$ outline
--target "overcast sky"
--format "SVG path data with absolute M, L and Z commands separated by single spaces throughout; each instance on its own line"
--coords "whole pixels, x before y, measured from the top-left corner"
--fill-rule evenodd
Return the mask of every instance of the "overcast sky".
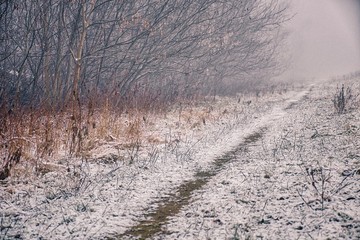
M 290 0 L 292 13 L 296 14 L 289 24 L 290 36 L 288 40 L 288 47 L 293 60 L 290 69 L 284 76 L 287 78 L 299 79 L 304 78 L 310 79 L 315 78 L 325 78 L 350 72 L 360 70 L 360 0 Z

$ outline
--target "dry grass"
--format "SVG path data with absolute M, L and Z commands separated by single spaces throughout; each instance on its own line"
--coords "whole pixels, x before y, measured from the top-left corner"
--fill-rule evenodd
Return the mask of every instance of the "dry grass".
M 216 100 L 212 98 L 203 100 L 178 102 L 167 108 L 162 105 L 161 111 L 155 112 L 145 108 L 125 108 L 121 111 L 114 107 L 109 100 L 102 101 L 96 108 L 93 104 L 94 100 L 90 101 L 78 110 L 79 116 L 75 119 L 73 109 L 69 108 L 58 111 L 54 111 L 47 109 L 24 111 L 3 112 L 0 117 L 1 122 L 0 137 L 0 155 L 3 160 L 0 166 L 0 178 L 4 179 L 11 175 L 24 175 L 39 174 L 59 168 L 56 164 L 59 159 L 91 159 L 97 156 L 101 146 L 108 145 L 119 146 L 117 155 L 129 158 L 131 162 L 135 161 L 141 150 L 145 147 L 150 148 L 162 144 L 173 144 L 173 141 L 181 141 L 182 135 L 187 132 L 204 130 L 209 125 L 214 124 L 225 118 L 233 117 L 237 114 L 241 113 L 246 109 L 253 106 L 247 102 L 254 101 L 260 97 L 254 93 L 235 97 L 221 97 Z
M 108 103 L 103 108 L 95 110 L 93 109 L 82 109 L 82 120 L 77 128 L 74 129 L 74 120 L 70 111 L 64 111 L 53 114 L 48 113 L 44 111 L 18 112 L 6 113 L 1 117 L 2 125 L 1 131 L 0 154 L 2 161 L 0 168 L 0 180 L 5 179 L 12 174 L 13 175 L 25 174 L 24 165 L 28 172 L 38 174 L 47 170 L 43 168 L 49 168 L 48 162 L 54 162 L 58 159 L 75 157 L 86 158 L 91 158 L 91 151 L 100 145 L 109 142 L 120 142 L 129 149 L 141 145 L 144 119 L 140 113 L 121 114 L 112 110 Z M 74 148 L 74 144 L 79 144 L 80 148 Z M 22 166 L 15 167 L 21 160 Z M 31 168 L 27 165 L 36 166 Z

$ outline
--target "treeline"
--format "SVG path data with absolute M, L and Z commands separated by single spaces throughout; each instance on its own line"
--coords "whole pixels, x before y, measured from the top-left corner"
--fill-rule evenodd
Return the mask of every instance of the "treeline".
M 190 99 L 199 95 L 216 94 L 220 91 L 226 91 L 231 82 L 231 91 L 238 91 L 242 84 L 250 79 L 259 79 L 278 70 L 279 46 L 284 37 L 281 27 L 282 23 L 287 20 L 286 11 L 287 7 L 277 0 L 111 0 L 0 0 L 0 104 L 2 109 L 11 110 L 17 106 L 36 108 L 45 108 L 57 111 L 75 103 L 79 107 L 84 104 L 102 105 L 105 101 L 120 109 L 126 105 L 151 107 L 159 103 L 170 103 L 178 99 Z

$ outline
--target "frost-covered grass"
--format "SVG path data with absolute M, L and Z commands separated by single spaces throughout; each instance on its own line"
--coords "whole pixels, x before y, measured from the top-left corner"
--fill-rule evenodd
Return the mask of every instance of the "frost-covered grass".
M 5 238 L 19 237 L 28 238 L 85 238 L 106 236 L 113 232 L 121 232 L 143 217 L 143 209 L 150 207 L 150 203 L 167 194 L 185 179 L 189 179 L 197 169 L 211 161 L 215 151 L 221 152 L 226 148 L 224 139 L 234 128 L 245 125 L 270 109 L 271 105 L 283 98 L 282 93 L 273 93 L 261 98 L 249 95 L 238 98 L 221 98 L 202 102 L 177 105 L 165 112 L 141 114 L 137 111 L 119 115 L 112 113 L 105 108 L 97 113 L 98 117 L 90 118 L 95 127 L 89 130 L 88 135 L 83 144 L 83 150 L 79 156 L 71 158 L 66 150 L 69 138 L 69 119 L 61 115 L 56 117 L 29 119 L 24 118 L 17 126 L 11 126 L 15 131 L 8 131 L 13 135 L 8 137 L 25 139 L 27 144 L 17 140 L 13 146 L 22 146 L 22 159 L 11 171 L 11 175 L 2 183 L 0 191 L 1 225 L 1 236 Z M 28 129 L 38 125 L 34 132 Z M 41 153 L 45 148 L 51 152 Z M 7 155 L 7 147 L 2 154 Z
M 283 109 L 287 113 L 276 121 L 267 123 L 268 131 L 261 143 L 249 147 L 243 152 L 203 189 L 193 195 L 194 201 L 172 220 L 165 230 L 173 234 L 162 236 L 158 239 L 313 239 L 358 239 L 360 235 L 360 137 L 360 110 L 358 105 L 343 114 L 338 114 L 331 101 L 339 83 L 333 82 L 314 85 L 305 97 Z M 360 91 L 357 78 L 350 82 L 345 82 L 355 91 Z
M 190 202 L 165 228 L 170 234 L 158 238 L 203 239 L 209 237 L 219 239 L 264 236 L 270 239 L 303 236 L 321 236 L 312 234 L 327 234 L 336 238 L 341 237 L 338 233 L 340 228 L 348 236 L 354 236 L 358 217 L 359 192 L 356 193 L 359 146 L 357 141 L 359 124 L 359 107 L 340 115 L 336 114 L 332 101 L 337 84 L 319 83 L 308 89 L 297 89 L 280 94 L 267 94 L 261 97 L 221 98 L 217 100 L 175 106 L 168 111 L 157 114 L 128 113 L 118 117 L 102 115 L 95 119 L 97 129 L 87 143 L 89 147 L 81 156 L 70 158 L 60 151 L 52 156 L 36 159 L 35 163 L 23 161 L 18 164 L 12 176 L 0 186 L 0 236 L 5 239 L 18 237 L 26 239 L 39 238 L 50 239 L 99 239 L 123 233 L 145 218 L 145 213 L 155 209 L 160 202 L 186 180 L 192 179 L 197 171 L 207 169 L 216 157 L 236 147 L 245 137 L 261 128 L 267 129 L 259 145 L 250 145 L 201 189 L 194 193 Z M 345 220 L 353 226 L 342 227 Z M 103 119 L 112 119 L 108 126 Z M 358 87 L 353 85 L 353 91 L 359 91 Z M 328 220 L 334 216 L 338 216 L 332 221 Z M 333 234 L 325 229 L 333 229 Z M 23 171 L 31 172 L 24 176 Z M 348 198 L 344 197 L 347 190 Z

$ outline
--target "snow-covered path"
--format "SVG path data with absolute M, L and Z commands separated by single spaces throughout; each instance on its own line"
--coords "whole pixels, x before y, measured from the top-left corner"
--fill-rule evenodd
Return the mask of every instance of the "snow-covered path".
M 254 100 L 249 107 L 246 100 L 229 102 L 219 110 L 221 117 L 212 112 L 202 126 L 197 128 L 196 116 L 188 117 L 191 128 L 173 123 L 178 117 L 169 116 L 161 121 L 155 119 L 153 125 L 159 126 L 166 139 L 161 143 L 143 147 L 132 164 L 126 163 L 116 152 L 116 142 L 105 145 L 98 149 L 109 154 L 90 161 L 73 161 L 70 172 L 50 172 L 32 179 L 15 179 L 0 187 L 1 237 L 5 239 L 19 238 L 26 239 L 124 239 L 144 238 L 157 239 L 268 239 L 355 238 L 360 235 L 359 215 L 360 203 L 359 179 L 360 167 L 359 126 L 360 120 L 359 107 L 342 115 L 334 114 L 332 100 L 337 84 L 319 84 L 280 94 L 270 95 Z M 359 85 L 353 85 L 355 91 Z
M 165 228 L 168 223 L 169 218 L 173 217 L 179 213 L 183 208 L 188 208 L 190 203 L 193 202 L 192 196 L 194 192 L 204 192 L 203 187 L 209 185 L 216 179 L 222 178 L 221 183 L 226 185 L 229 184 L 228 179 L 228 165 L 239 164 L 237 159 L 239 154 L 248 149 L 259 141 L 272 125 L 276 125 L 279 121 L 283 121 L 287 114 L 286 110 L 291 109 L 294 105 L 305 97 L 309 92 L 309 90 L 303 90 L 298 92 L 293 92 L 290 97 L 274 105 L 271 110 L 247 126 L 247 128 L 233 128 L 231 134 L 227 135 L 227 151 L 220 151 L 222 156 L 213 157 L 210 165 L 202 169 L 198 169 L 191 180 L 187 180 L 182 184 L 168 197 L 156 203 L 159 206 L 147 214 L 147 219 L 142 221 L 138 224 L 123 234 L 115 235 L 115 238 L 135 237 L 146 238 L 154 237 L 154 235 L 160 235 L 162 240 L 164 233 L 171 238 L 175 238 Z M 213 189 L 208 193 L 213 196 L 213 192 L 218 193 L 225 188 L 221 185 L 220 189 Z M 185 223 L 192 214 L 190 211 L 185 214 Z M 233 177 L 235 181 L 241 179 L 244 174 Z M 222 198 L 208 196 L 215 202 Z M 183 224 L 177 228 L 183 228 L 187 224 Z M 222 224 L 221 220 L 217 219 L 218 224 Z M 225 172 L 225 176 L 221 176 L 221 172 Z M 176 238 L 181 238 L 185 236 L 176 236 Z M 223 150 L 225 145 L 220 145 Z M 204 206 L 209 205 L 206 202 Z M 226 236 L 222 234 L 218 236 Z M 211 215 L 213 213 L 207 212 Z M 190 237 L 194 237 L 192 234 Z
M 154 239 L 360 239 L 360 173 L 359 110 L 346 116 L 340 116 L 332 112 L 331 98 L 321 85 L 310 93 L 302 92 L 288 100 L 281 106 L 275 106 L 270 114 L 261 119 L 257 127 L 267 129 L 262 139 L 255 144 L 250 144 L 236 154 L 235 160 L 230 162 L 201 189 L 194 192 L 191 203 L 184 207 L 180 213 L 169 219 L 169 223 L 163 228 L 163 232 Z

